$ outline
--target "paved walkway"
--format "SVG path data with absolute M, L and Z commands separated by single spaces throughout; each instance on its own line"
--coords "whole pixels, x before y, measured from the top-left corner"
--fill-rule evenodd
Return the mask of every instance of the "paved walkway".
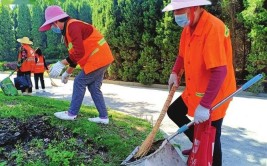
M 251 95 L 247 93 L 243 93 L 234 98 L 228 110 L 227 115 L 224 120 L 222 131 L 223 166 L 267 166 L 267 133 L 266 129 L 267 123 L 267 98 L 266 94 L 261 97 Z M 107 106 L 112 109 L 132 115 L 150 120 L 156 121 L 161 110 L 168 95 L 168 91 L 166 87 L 161 88 L 157 87 L 132 86 L 131 84 L 121 84 L 118 81 L 116 84 L 110 83 L 104 83 L 102 87 L 102 91 L 104 95 Z M 54 79 L 54 81 L 59 87 L 52 87 L 50 81 L 47 77 L 45 81 L 47 89 L 45 93 L 35 93 L 35 95 L 65 100 L 70 100 L 71 98 L 73 81 L 70 80 L 67 85 L 61 84 L 59 79 Z M 168 135 L 172 134 L 177 130 L 176 126 L 166 115 L 162 123 L 161 129 Z M 184 134 L 181 134 L 175 138 L 176 142 L 181 144 L 183 150 L 190 147 L 190 143 L 187 139 Z M 87 91 L 82 104 L 90 105 L 94 105 L 94 104 L 90 95 Z M 177 98 L 182 92 L 178 90 L 173 98 Z M 7 76 L 7 74 L 0 74 L 0 81 Z

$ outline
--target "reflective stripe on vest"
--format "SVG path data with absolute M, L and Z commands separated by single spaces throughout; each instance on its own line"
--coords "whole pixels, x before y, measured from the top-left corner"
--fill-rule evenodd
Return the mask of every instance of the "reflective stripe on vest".
M 106 41 L 103 37 L 102 39 L 98 41 L 98 45 L 101 46 L 105 44 L 106 42 Z M 97 48 L 93 50 L 89 56 L 91 56 L 98 52 L 99 50 L 99 48 Z
M 73 44 L 70 42 L 68 45 L 68 51 L 69 51 L 73 48 Z
M 98 44 L 101 46 L 105 44 L 106 42 L 106 41 L 103 37 L 102 39 L 98 41 Z
M 36 66 L 43 66 L 45 64 L 43 63 L 37 63 Z
M 105 44 L 106 42 L 107 41 L 103 38 L 97 42 L 99 46 L 101 46 Z M 93 55 L 99 51 L 99 48 L 94 49 L 92 52 L 91 52 L 89 56 L 92 56 Z M 73 44 L 70 42 L 68 45 L 68 51 L 72 49 L 73 48 Z
M 34 69 L 34 73 L 43 73 L 45 71 L 44 60 L 44 56 L 37 56 L 38 58 L 37 63 L 35 65 Z
M 28 57 L 26 60 L 26 61 L 31 62 L 35 62 L 35 58 L 33 57 Z
M 203 97 L 204 95 L 204 93 L 197 92 L 194 94 L 198 97 Z

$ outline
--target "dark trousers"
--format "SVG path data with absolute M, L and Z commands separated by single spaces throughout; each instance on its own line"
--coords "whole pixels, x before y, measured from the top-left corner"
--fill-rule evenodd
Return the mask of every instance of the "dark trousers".
M 190 122 L 190 119 L 186 116 L 188 112 L 188 108 L 187 107 L 182 99 L 181 95 L 180 97 L 175 100 L 169 107 L 167 113 L 169 117 L 178 127 L 182 127 L 185 123 L 186 124 Z M 221 135 L 221 128 L 223 120 L 223 118 L 215 121 L 212 121 L 212 127 L 213 125 L 216 129 L 215 143 L 214 147 L 213 162 L 213 166 L 221 166 L 222 164 L 222 158 L 221 143 L 220 139 Z M 188 130 L 184 132 L 191 142 L 193 143 L 194 135 L 194 126 L 190 126 Z
M 32 85 L 31 76 L 31 72 L 30 71 L 24 72 L 18 71 L 17 74 L 17 76 L 25 76 L 27 80 L 29 86 L 26 88 L 21 89 L 21 91 L 22 93 L 26 91 L 28 88 L 28 93 L 32 93 Z
M 40 80 L 42 89 L 45 89 L 44 77 L 44 73 L 34 73 L 35 87 L 35 89 L 39 89 L 38 83 L 40 78 Z

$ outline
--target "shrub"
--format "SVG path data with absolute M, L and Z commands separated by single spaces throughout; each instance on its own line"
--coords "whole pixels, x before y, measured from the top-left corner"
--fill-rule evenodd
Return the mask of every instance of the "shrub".
M 17 68 L 17 62 L 16 61 L 14 62 L 0 62 L 0 71 L 16 70 L 15 69 Z

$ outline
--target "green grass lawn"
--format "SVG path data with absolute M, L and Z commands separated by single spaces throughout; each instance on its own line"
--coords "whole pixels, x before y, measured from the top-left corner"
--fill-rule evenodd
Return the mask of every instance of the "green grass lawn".
M 94 117 L 98 115 L 97 111 L 94 107 L 86 106 L 82 106 L 77 120 L 73 121 L 64 121 L 55 118 L 53 114 L 58 111 L 68 110 L 69 102 L 34 96 L 14 96 L 16 97 L 5 96 L 1 91 L 0 96 L 0 135 L 8 131 L 16 136 L 25 131 L 23 137 L 10 144 L 0 145 L 0 165 L 63 165 L 84 165 L 97 166 L 106 165 L 113 166 L 118 165 L 133 151 L 135 147 L 140 145 L 152 129 L 152 126 L 147 121 L 119 113 L 113 110 L 109 110 L 110 125 L 97 124 L 87 121 L 88 117 Z M 162 134 L 158 132 L 156 140 L 163 138 Z M 27 131 L 26 128 L 31 128 L 34 132 Z M 19 124 L 24 124 L 20 128 L 15 125 Z M 8 123 L 6 121 L 12 121 L 12 125 Z

